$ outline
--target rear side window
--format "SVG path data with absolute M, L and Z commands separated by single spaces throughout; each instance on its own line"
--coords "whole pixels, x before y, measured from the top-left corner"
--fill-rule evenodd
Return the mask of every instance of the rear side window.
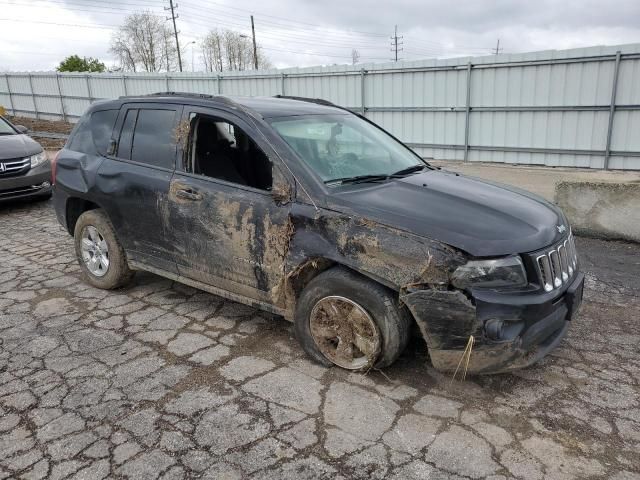
M 118 150 L 119 157 L 150 165 L 172 169 L 174 165 L 176 146 L 174 135 L 175 110 L 155 109 L 143 109 L 133 110 L 129 109 L 126 115 L 121 132 Z
M 117 108 L 116 110 L 103 110 L 92 112 L 91 115 L 85 116 L 79 121 L 72 135 L 67 148 L 71 150 L 81 152 L 90 155 L 105 155 L 107 151 L 118 112 Z

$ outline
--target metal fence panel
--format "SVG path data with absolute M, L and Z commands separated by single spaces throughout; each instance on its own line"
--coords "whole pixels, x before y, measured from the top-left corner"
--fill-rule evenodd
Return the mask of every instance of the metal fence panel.
M 279 94 L 325 99 L 363 114 L 409 144 L 421 155 L 440 159 L 596 168 L 640 169 L 640 88 L 640 44 L 453 59 L 271 70 L 257 72 L 189 73 L 146 73 L 106 74 L 17 72 L 0 75 L 0 103 L 11 113 L 47 119 L 63 118 L 75 122 L 94 100 L 169 91 L 231 95 L 271 96 Z

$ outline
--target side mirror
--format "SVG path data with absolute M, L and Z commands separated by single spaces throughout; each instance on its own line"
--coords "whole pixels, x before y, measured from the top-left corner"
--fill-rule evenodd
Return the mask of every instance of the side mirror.
M 15 129 L 21 134 L 27 134 L 28 130 L 25 126 L 21 125 L 14 125 Z

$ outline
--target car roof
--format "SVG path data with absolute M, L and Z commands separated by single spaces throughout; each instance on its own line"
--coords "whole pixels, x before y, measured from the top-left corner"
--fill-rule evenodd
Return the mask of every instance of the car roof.
M 229 106 L 240 106 L 253 111 L 264 118 L 306 115 L 339 114 L 349 114 L 347 110 L 320 99 L 312 99 L 296 97 L 284 97 L 280 96 L 270 97 L 261 97 L 213 95 L 173 92 L 163 92 L 149 95 L 122 97 L 118 99 L 123 103 L 130 102 L 179 103 L 188 102 L 189 104 L 217 106 L 223 104 Z M 101 102 L 102 105 L 110 102 Z

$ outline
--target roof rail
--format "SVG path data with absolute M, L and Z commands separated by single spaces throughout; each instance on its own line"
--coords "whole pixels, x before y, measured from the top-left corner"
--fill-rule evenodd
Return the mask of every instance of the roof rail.
M 279 94 L 274 96 L 274 98 L 278 98 L 295 100 L 300 101 L 331 107 L 343 110 L 356 115 L 360 117 L 360 112 L 353 111 L 347 108 L 333 103 L 327 100 L 318 98 L 311 98 L 305 97 L 291 96 L 281 95 Z
M 289 99 L 293 100 L 302 101 L 310 103 L 313 103 L 321 105 L 334 107 L 341 108 L 341 107 L 333 103 L 323 99 L 317 98 L 313 98 L 294 96 L 290 96 L 278 94 L 273 97 L 276 98 Z
M 185 92 L 168 91 L 164 92 L 158 92 L 147 94 L 137 95 L 119 96 L 120 99 L 132 98 L 155 97 L 184 97 L 218 101 L 236 106 L 240 106 L 237 103 L 228 97 L 223 95 L 215 95 L 199 93 Z

